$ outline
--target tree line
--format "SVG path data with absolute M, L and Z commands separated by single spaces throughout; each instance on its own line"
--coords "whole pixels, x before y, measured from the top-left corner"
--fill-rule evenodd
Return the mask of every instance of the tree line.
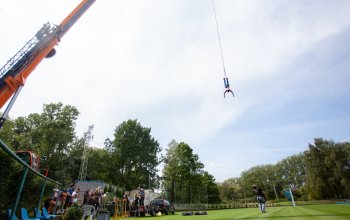
M 151 128 L 142 126 L 140 122 L 135 119 L 131 119 L 116 125 L 112 138 L 105 140 L 104 146 L 98 146 L 88 147 L 87 158 L 88 156 L 87 180 L 101 180 L 122 190 L 132 190 L 142 185 L 146 188 L 154 188 L 161 189 L 163 194 L 170 200 L 177 203 L 213 203 L 239 201 L 253 201 L 251 185 L 256 184 L 263 188 L 269 200 L 283 198 L 283 190 L 292 187 L 296 198 L 305 200 L 318 199 L 329 199 L 350 198 L 350 143 L 346 142 L 337 143 L 319 138 L 315 139 L 305 152 L 285 158 L 275 164 L 259 165 L 242 172 L 240 176 L 217 183 L 213 175 L 204 170 L 204 166 L 199 157 L 187 143 L 171 140 L 165 150 L 165 154 L 161 155 L 162 149 L 157 141 L 151 134 Z M 66 186 L 77 179 L 81 163 L 81 157 L 84 146 L 84 139 L 76 134 L 75 127 L 79 112 L 76 107 L 59 103 L 44 104 L 42 113 L 34 113 L 27 116 L 7 120 L 0 132 L 0 139 L 14 151 L 21 150 L 30 150 L 36 153 L 41 159 L 41 172 L 48 170 L 48 176 Z M 0 150 L 1 157 L 0 164 L 0 197 L 3 198 L 0 204 L 0 209 L 4 210 L 9 207 L 15 195 L 22 171 L 21 167 Z M 28 204 L 33 204 L 35 192 L 39 192 L 40 180 L 33 175 L 29 175 L 25 184 L 22 203 L 29 200 Z M 162 171 L 159 170 L 160 164 L 164 165 Z M 49 186 L 47 192 L 56 186 Z
M 340 199 L 345 199 L 350 197 L 350 142 L 342 142 L 336 143 L 331 140 L 327 140 L 320 138 L 315 138 L 313 144 L 309 144 L 306 151 L 283 159 L 275 164 L 259 165 L 251 168 L 241 173 L 240 177 L 232 178 L 226 180 L 219 184 L 220 194 L 220 198 L 224 201 L 237 201 L 247 199 L 253 199 L 251 195 L 251 187 L 253 183 L 264 189 L 266 195 L 269 200 L 277 200 L 284 197 L 282 191 L 291 188 L 296 199 L 303 200 Z
M 35 152 L 41 160 L 40 166 L 42 174 L 47 172 L 48 177 L 62 183 L 64 187 L 77 180 L 80 168 L 82 152 L 84 148 L 84 138 L 77 135 L 75 129 L 76 121 L 80 113 L 76 107 L 59 103 L 44 104 L 42 113 L 33 113 L 23 117 L 8 119 L 0 131 L 0 137 L 3 142 L 14 151 L 26 150 Z M 159 176 L 159 165 L 164 161 L 172 161 L 171 157 L 184 156 L 177 153 L 165 157 L 160 154 L 162 149 L 157 141 L 151 134 L 151 128 L 143 127 L 139 121 L 130 119 L 116 126 L 112 138 L 107 138 L 103 146 L 93 146 L 87 148 L 88 166 L 86 180 L 100 180 L 118 187 L 121 191 L 135 189 L 141 185 L 147 188 L 158 188 L 166 185 L 167 178 Z M 16 186 L 20 179 L 22 171 L 21 167 L 10 158 L 0 149 L 1 159 L 0 164 L 2 168 L 0 175 L 0 197 L 5 198 L 0 205 L 0 209 L 4 210 L 9 207 L 17 191 Z M 212 185 L 216 186 L 213 176 L 203 171 L 204 165 L 198 160 L 198 156 L 192 153 L 190 147 L 186 145 L 189 154 L 185 155 L 187 160 L 190 156 L 193 162 L 199 166 L 190 172 L 182 175 L 187 177 L 194 176 L 197 182 L 192 184 Z M 28 197 L 23 195 L 23 202 L 28 201 L 28 205 L 33 204 L 33 197 L 40 187 L 40 179 L 31 174 L 27 179 L 23 192 L 28 192 Z M 55 187 L 51 185 L 46 192 Z M 215 191 L 216 197 L 220 194 Z M 170 170 L 172 164 L 167 166 Z M 179 144 L 181 149 L 184 144 Z

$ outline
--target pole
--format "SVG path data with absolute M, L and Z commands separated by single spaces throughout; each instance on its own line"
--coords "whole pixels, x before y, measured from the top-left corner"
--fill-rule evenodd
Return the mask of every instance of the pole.
M 197 186 L 198 198 L 199 196 L 198 200 L 199 198 L 199 203 L 201 203 L 200 197 L 200 193 L 199 186 Z
M 43 183 L 42 183 L 40 195 L 38 203 L 35 211 L 35 216 L 37 216 L 37 213 L 36 212 L 39 212 L 40 214 L 39 207 L 40 209 L 40 204 L 42 200 L 46 185 L 47 180 L 45 179 Z
M 192 186 L 190 184 L 190 208 L 192 204 Z
M 273 183 L 273 187 L 275 195 L 277 202 L 279 200 L 278 195 L 276 190 L 275 183 Z
M 12 208 L 11 217 L 10 215 L 10 220 L 14 220 L 18 218 L 15 218 L 15 215 L 16 211 L 19 201 L 22 190 L 25 182 L 28 171 L 28 167 L 25 167 L 22 177 L 19 188 L 17 192 L 16 199 L 14 204 Z
M 13 106 L 13 105 L 19 94 L 23 86 L 19 86 L 17 90 L 15 92 L 12 98 L 6 108 L 3 114 L 0 119 L 0 130 L 6 120 L 10 111 Z
M 289 188 L 290 193 L 292 202 L 293 207 L 294 206 L 296 206 L 293 195 L 291 188 Z
M 173 195 L 174 197 L 174 201 L 171 202 L 176 204 L 176 194 L 177 196 L 176 189 L 176 182 L 174 182 L 174 195 Z
M 207 184 L 206 186 L 206 204 L 208 208 L 208 195 Z

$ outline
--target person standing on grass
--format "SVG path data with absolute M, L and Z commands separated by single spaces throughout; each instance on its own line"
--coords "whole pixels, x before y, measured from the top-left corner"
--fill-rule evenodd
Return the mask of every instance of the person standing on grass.
M 254 194 L 256 197 L 259 207 L 259 208 L 262 213 L 266 213 L 265 208 L 265 201 L 266 203 L 265 195 L 262 190 L 261 188 L 257 187 L 257 185 L 253 184 L 252 186 Z

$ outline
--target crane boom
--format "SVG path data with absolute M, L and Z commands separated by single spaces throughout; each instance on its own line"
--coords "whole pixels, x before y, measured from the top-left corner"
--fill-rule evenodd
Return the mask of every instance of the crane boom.
M 32 39 L 28 41 L 22 49 L 17 52 L 15 56 L 10 59 L 0 70 L 0 108 L 2 108 L 7 101 L 11 98 L 19 88 L 25 84 L 25 81 L 30 74 L 43 59 L 54 54 L 54 47 L 58 44 L 60 40 L 76 22 L 96 0 L 82 0 L 78 6 L 58 25 L 54 25 L 47 23 L 40 29 Z

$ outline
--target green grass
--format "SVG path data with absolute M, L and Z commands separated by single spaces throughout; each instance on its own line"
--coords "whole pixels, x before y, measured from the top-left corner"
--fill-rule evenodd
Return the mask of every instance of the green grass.
M 165 215 L 154 217 L 138 217 L 133 219 L 145 219 L 152 220 L 150 219 L 161 220 L 175 220 L 179 219 L 184 220 L 220 220 L 243 219 L 262 219 L 266 220 L 271 219 L 276 220 L 281 219 L 304 220 L 316 220 L 320 219 L 343 220 L 350 220 L 350 205 L 339 205 L 333 204 L 331 205 L 308 205 L 292 207 L 292 206 L 269 207 L 266 209 L 267 213 L 260 213 L 258 208 L 235 209 L 223 210 L 218 210 L 208 211 L 208 215 L 195 216 L 182 216 L 180 211 L 173 215 Z

